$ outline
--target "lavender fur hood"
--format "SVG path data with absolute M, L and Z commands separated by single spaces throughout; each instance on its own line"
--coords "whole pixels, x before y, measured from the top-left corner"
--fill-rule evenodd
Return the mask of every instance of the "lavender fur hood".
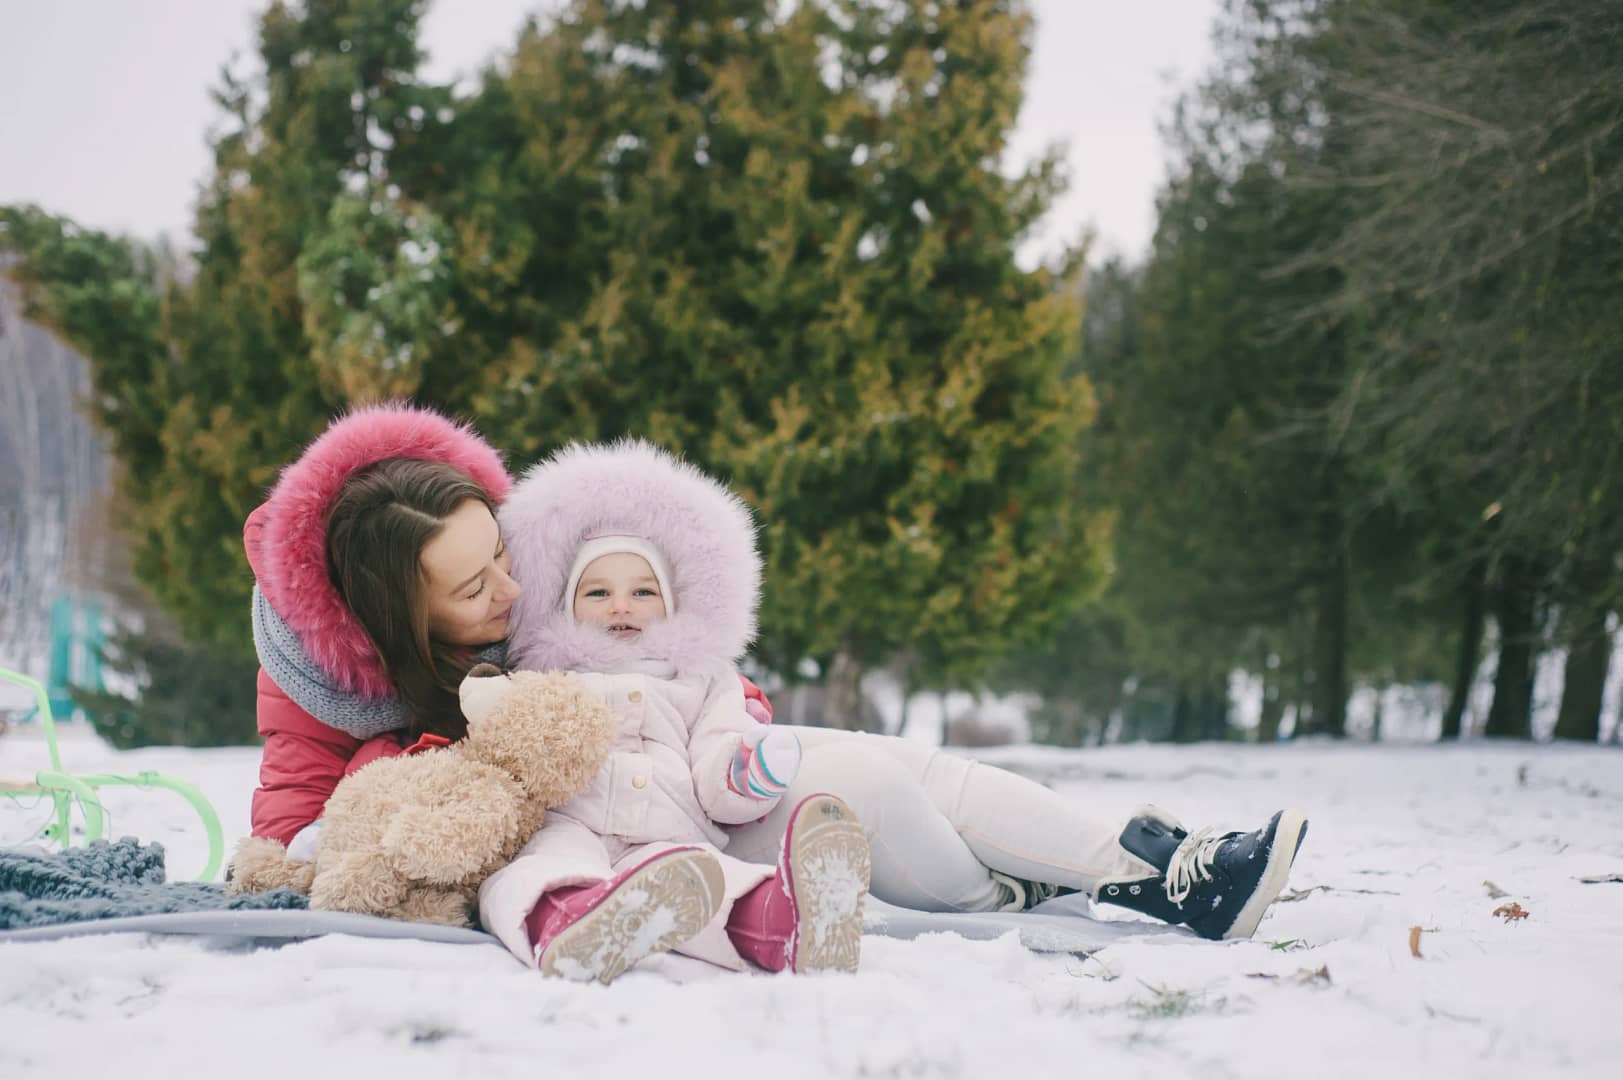
M 515 667 L 536 670 L 578 670 L 607 672 L 664 670 L 676 675 L 708 672 L 737 663 L 754 639 L 762 569 L 752 515 L 740 498 L 693 466 L 642 440 L 630 439 L 607 445 L 571 445 L 527 471 L 501 508 L 498 519 L 511 556 L 511 574 L 523 586 L 509 620 L 508 663 Z M 645 628 L 635 641 L 617 641 L 597 627 L 575 622 L 563 596 L 577 551 L 586 540 L 604 534 L 628 534 L 646 539 L 663 554 L 670 572 L 675 614 Z

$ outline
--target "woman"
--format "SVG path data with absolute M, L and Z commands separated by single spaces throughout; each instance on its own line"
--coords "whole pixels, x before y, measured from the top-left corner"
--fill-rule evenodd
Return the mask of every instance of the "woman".
M 512 579 L 495 512 L 512 485 L 497 453 L 475 434 L 430 411 L 402 405 L 361 409 L 337 421 L 285 473 L 245 526 L 245 545 L 255 574 L 254 635 L 260 659 L 258 725 L 266 744 L 252 814 L 253 835 L 286 844 L 291 858 L 310 858 L 322 805 L 342 777 L 380 756 L 400 753 L 425 733 L 458 738 L 464 729 L 454 690 L 473 663 L 504 660 L 508 613 L 522 585 Z M 1251 834 L 1188 833 L 1166 815 L 1148 808 L 1125 823 L 1094 818 L 1040 785 L 987 766 L 888 737 L 797 728 L 804 750 L 799 774 L 773 815 L 733 830 L 728 852 L 745 859 L 774 859 L 789 810 L 813 793 L 826 791 L 850 803 L 867 830 L 872 850 L 872 891 L 880 900 L 928 911 L 1017 910 L 1060 891 L 1086 890 L 1097 900 L 1188 926 L 1209 939 L 1248 937 L 1284 883 L 1307 823 L 1287 810 Z M 769 719 L 769 706 L 756 688 L 745 685 L 754 707 Z

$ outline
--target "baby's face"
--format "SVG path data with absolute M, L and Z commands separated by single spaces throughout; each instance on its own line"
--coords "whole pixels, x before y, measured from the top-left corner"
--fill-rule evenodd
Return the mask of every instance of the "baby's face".
M 647 561 L 639 555 L 625 552 L 604 555 L 589 563 L 579 581 L 573 601 L 573 609 L 576 620 L 604 627 L 612 636 L 623 639 L 635 638 L 650 624 L 665 617 L 666 609 L 657 579 Z

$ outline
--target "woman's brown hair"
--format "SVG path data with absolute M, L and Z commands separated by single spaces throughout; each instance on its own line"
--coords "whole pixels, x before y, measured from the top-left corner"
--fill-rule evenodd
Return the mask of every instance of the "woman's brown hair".
M 437 642 L 430 636 L 421 557 L 424 547 L 443 529 L 447 518 L 468 500 L 476 500 L 495 513 L 491 497 L 468 475 L 448 464 L 411 458 L 388 458 L 356 471 L 343 482 L 330 508 L 326 536 L 327 569 L 332 582 L 369 637 L 396 688 L 408 715 L 407 738 L 413 740 L 426 732 L 460 740 L 466 730 L 456 690 L 466 672 L 477 660 L 471 649 Z

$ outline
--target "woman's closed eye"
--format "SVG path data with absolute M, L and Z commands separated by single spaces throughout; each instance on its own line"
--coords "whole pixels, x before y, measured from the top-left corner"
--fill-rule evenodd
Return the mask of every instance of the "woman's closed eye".
M 471 592 L 462 597 L 463 601 L 468 601 L 476 599 L 483 594 L 486 589 L 486 582 L 482 576 L 477 587 Z M 499 564 L 507 554 L 507 550 L 504 543 L 495 554 L 495 558 Z

